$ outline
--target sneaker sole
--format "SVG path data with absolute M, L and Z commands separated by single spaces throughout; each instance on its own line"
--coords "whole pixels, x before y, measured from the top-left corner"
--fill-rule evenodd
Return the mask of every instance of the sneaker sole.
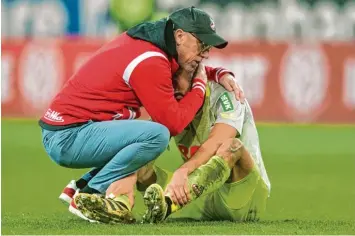
M 148 209 L 144 215 L 143 216 L 143 223 L 157 223 L 162 222 L 165 218 L 165 216 L 167 208 L 165 205 L 165 199 L 164 192 L 160 185 L 156 184 L 152 184 L 152 185 L 148 187 L 144 195 L 144 203 Z
M 70 212 L 75 215 L 81 218 L 82 219 L 83 219 L 90 222 L 91 223 L 99 223 L 98 221 L 90 219 L 86 217 L 77 209 L 70 205 L 69 208 L 69 212 Z

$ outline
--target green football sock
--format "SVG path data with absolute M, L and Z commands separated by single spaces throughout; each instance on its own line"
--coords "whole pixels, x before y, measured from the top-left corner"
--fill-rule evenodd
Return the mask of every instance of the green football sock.
M 191 197 L 190 201 L 193 201 L 198 198 L 214 191 L 221 187 L 227 180 L 229 178 L 231 169 L 229 167 L 227 162 L 222 158 L 218 156 L 213 156 L 207 163 L 203 165 L 198 168 L 188 176 L 189 188 Z M 171 208 L 171 213 L 172 213 L 182 208 L 180 205 L 176 205 L 172 203 Z

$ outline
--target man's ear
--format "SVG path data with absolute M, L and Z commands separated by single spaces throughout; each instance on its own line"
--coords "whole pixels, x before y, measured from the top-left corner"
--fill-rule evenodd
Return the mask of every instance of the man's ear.
M 178 46 L 182 44 L 185 36 L 185 32 L 183 31 L 184 30 L 178 29 L 174 31 L 174 35 L 176 43 Z

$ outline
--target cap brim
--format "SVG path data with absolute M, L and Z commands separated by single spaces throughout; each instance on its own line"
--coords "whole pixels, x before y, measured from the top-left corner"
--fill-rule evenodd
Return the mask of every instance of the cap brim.
M 217 48 L 220 49 L 224 48 L 228 45 L 228 41 L 227 41 L 220 36 L 215 33 L 207 34 L 200 34 L 196 33 L 197 38 L 206 44 Z

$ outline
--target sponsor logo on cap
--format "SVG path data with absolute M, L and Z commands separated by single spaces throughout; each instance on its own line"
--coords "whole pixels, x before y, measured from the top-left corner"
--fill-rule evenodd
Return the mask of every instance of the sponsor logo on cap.
M 210 19 L 211 21 L 210 26 L 213 31 L 215 31 L 216 30 L 215 25 L 215 24 L 212 18 Z

